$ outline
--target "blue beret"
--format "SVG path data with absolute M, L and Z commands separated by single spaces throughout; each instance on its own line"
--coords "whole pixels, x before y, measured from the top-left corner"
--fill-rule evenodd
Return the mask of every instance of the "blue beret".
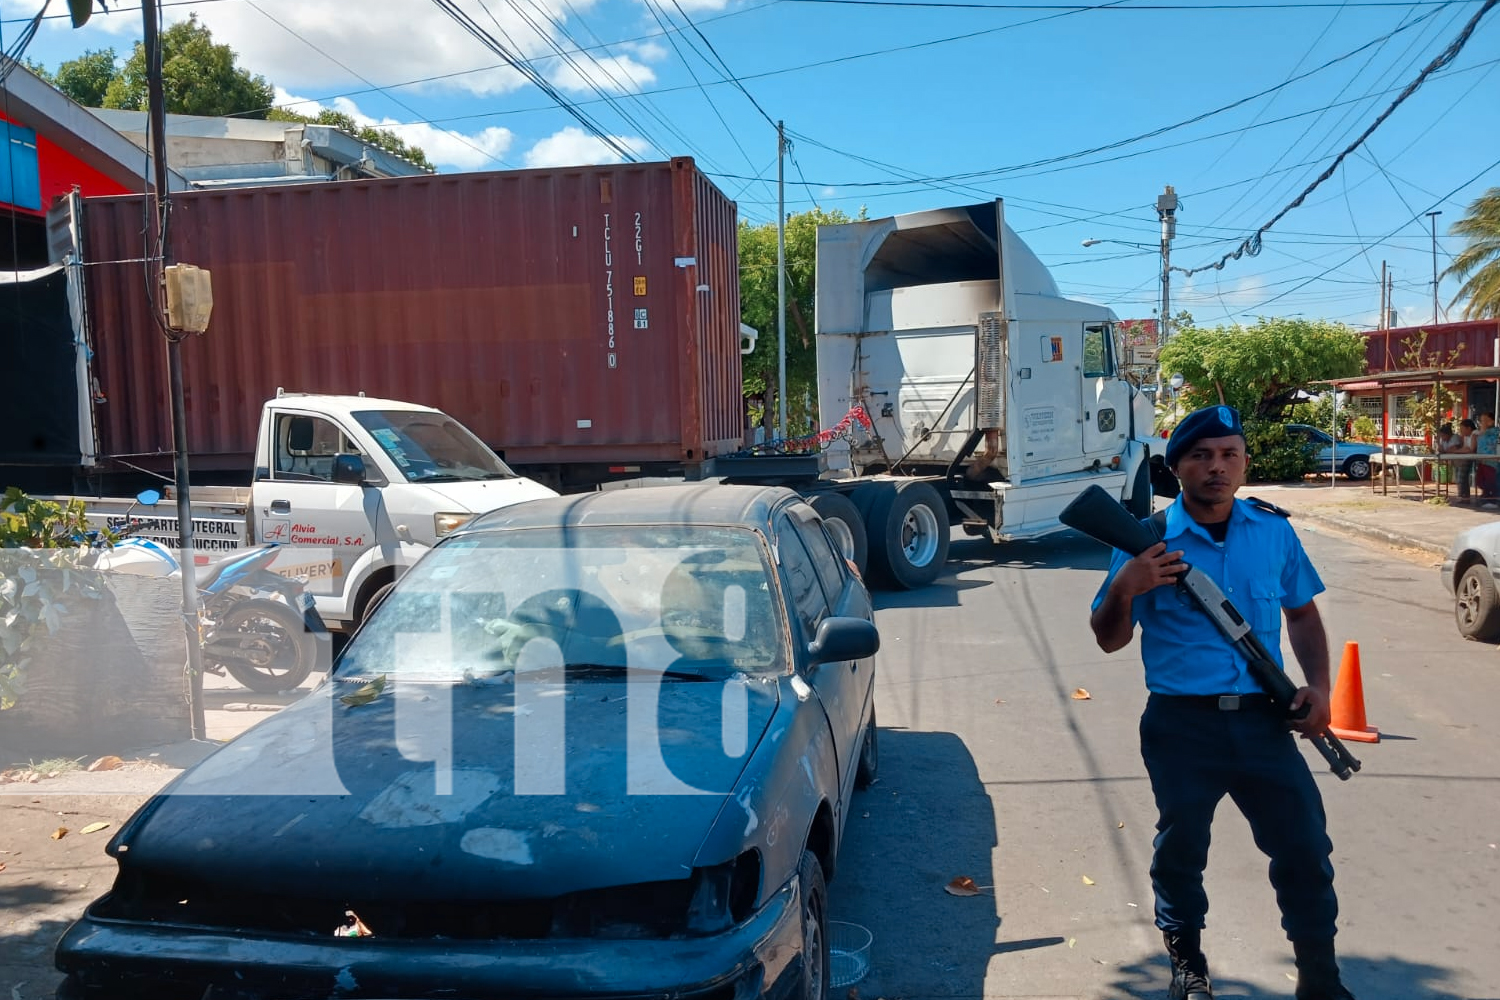
M 1193 444 L 1202 439 L 1244 435 L 1239 413 L 1232 407 L 1221 405 L 1195 410 L 1184 418 L 1175 428 L 1168 442 L 1165 454 L 1165 461 L 1168 467 L 1174 467 L 1182 456 Z

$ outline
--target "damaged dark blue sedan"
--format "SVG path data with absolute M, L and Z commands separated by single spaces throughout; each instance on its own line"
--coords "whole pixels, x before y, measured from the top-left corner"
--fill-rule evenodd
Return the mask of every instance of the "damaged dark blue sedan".
M 781 997 L 822 1000 L 829 986 L 827 896 L 854 790 L 874 779 L 877 761 L 872 671 L 879 642 L 868 594 L 813 510 L 790 490 L 696 485 L 537 500 L 480 517 L 423 556 L 349 643 L 325 685 L 189 769 L 127 822 L 107 848 L 119 863 L 115 885 L 64 935 L 56 954 L 64 997 L 216 998 Z

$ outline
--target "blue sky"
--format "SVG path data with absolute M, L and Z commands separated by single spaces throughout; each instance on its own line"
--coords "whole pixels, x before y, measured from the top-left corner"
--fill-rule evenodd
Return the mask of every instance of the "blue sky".
M 817 205 L 876 216 L 1005 197 L 1009 222 L 1052 269 L 1064 293 L 1109 304 L 1123 317 L 1154 316 L 1159 293 L 1155 198 L 1171 183 L 1182 200 L 1172 264 L 1191 269 L 1219 260 L 1288 205 L 1448 47 L 1483 6 L 1482 2 L 1166 3 L 1126 0 L 1083 10 L 1046 0 L 1030 4 L 877 5 L 809 0 L 454 0 L 450 4 L 524 57 L 556 97 L 575 103 L 610 140 L 608 146 L 429 0 L 203 0 L 191 4 L 168 2 L 169 21 L 195 13 L 286 101 L 314 101 L 396 129 L 449 171 L 693 155 L 754 223 L 775 219 L 775 131 L 769 120 L 783 119 L 795 143 L 786 192 L 789 211 Z M 1463 245 L 1445 232 L 1475 197 L 1500 183 L 1500 13 L 1488 13 L 1453 62 L 1427 79 L 1327 180 L 1264 235 L 1262 252 L 1191 277 L 1173 274 L 1173 304 L 1206 325 L 1294 315 L 1375 326 L 1382 261 L 1393 270 L 1399 323 L 1432 319 L 1432 241 L 1428 211 L 1437 210 L 1439 271 Z M 27 54 L 52 67 L 90 48 L 113 46 L 124 55 L 140 34 L 140 13 L 123 2 L 76 32 L 61 18 L 48 21 Z M 0 0 L 7 46 L 42 0 Z M 1445 279 L 1438 294 L 1445 313 L 1458 284 Z

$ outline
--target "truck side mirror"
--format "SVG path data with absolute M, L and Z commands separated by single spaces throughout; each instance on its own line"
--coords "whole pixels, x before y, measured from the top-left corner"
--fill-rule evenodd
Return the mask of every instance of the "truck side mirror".
M 335 456 L 331 479 L 336 483 L 355 485 L 363 485 L 366 477 L 364 463 L 361 456 L 356 454 L 343 453 Z

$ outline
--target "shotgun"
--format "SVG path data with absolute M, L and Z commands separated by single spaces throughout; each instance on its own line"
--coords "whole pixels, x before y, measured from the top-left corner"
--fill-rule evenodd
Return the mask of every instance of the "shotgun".
M 1249 623 L 1207 574 L 1187 564 L 1177 579 L 1176 589 L 1208 617 L 1231 646 L 1246 659 L 1250 675 L 1289 719 L 1303 719 L 1309 710 L 1306 704 L 1293 714 L 1288 708 L 1298 689 L 1254 633 Z M 1133 557 L 1162 541 L 1148 523 L 1138 520 L 1096 483 L 1067 505 L 1058 518 L 1062 523 Z M 1333 732 L 1326 730 L 1308 737 L 1340 780 L 1347 780 L 1362 767 Z

